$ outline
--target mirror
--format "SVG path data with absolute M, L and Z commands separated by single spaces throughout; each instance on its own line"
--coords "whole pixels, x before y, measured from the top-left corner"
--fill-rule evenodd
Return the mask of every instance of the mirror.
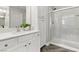
M 10 18 L 9 23 L 10 24 L 9 27 L 12 28 L 16 28 L 14 27 L 19 26 L 24 22 L 26 22 L 26 6 L 10 6 L 9 9 L 9 20 Z
M 0 24 L 2 28 L 4 28 L 5 22 L 5 13 L 0 13 Z
M 4 28 L 5 24 L 6 12 L 7 12 L 5 7 L 0 7 L 0 29 L 1 27 Z
M 26 22 L 26 6 L 3 6 L 1 7 L 0 5 L 0 28 L 16 28 L 16 26 L 20 26 L 23 22 Z M 28 12 L 27 11 L 27 13 L 28 13 Z M 28 19 L 28 16 L 27 17 Z M 30 21 L 30 20 L 29 19 L 29 21 Z M 27 21 L 27 23 L 28 23 L 28 22 Z

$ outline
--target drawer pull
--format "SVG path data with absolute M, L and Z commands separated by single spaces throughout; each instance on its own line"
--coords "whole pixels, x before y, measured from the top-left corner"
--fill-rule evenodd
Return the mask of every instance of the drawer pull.
M 27 46 L 26 44 L 25 47 Z
M 30 45 L 32 43 L 27 43 Z
M 3 45 L 6 47 L 9 45 L 7 44 Z

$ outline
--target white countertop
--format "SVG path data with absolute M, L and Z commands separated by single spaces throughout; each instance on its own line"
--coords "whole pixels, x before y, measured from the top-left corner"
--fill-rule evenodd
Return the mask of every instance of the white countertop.
M 0 40 L 3 40 L 11 38 L 20 36 L 33 33 L 38 32 L 40 31 L 38 30 L 30 30 L 28 31 L 24 31 L 16 32 L 12 32 L 0 33 Z

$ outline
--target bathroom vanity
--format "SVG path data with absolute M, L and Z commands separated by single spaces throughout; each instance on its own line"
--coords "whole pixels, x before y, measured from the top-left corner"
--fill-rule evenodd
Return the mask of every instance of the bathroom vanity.
M 0 10 L 3 10 L 1 11 L 0 12 L 0 17 L 1 15 L 0 20 L 0 52 L 4 51 L 5 52 L 39 52 L 40 50 L 40 35 L 38 27 L 38 18 L 37 11 L 37 7 L 33 7 L 27 6 L 29 7 L 23 6 L 6 6 L 4 7 L 0 7 Z M 19 30 L 17 29 L 22 30 L 24 30 L 20 27 L 22 23 L 23 24 L 25 22 L 26 24 L 30 24 L 31 25 L 31 29 L 30 29 L 26 31 L 22 31 L 16 32 Z
M 0 51 L 3 52 L 39 52 L 40 50 L 40 35 L 38 30 L 33 30 L 29 31 L 25 31 L 17 32 L 12 32 L 2 33 L 0 36 Z

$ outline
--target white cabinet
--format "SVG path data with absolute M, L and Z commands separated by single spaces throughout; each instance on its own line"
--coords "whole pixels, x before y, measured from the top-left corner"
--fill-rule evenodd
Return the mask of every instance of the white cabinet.
M 16 37 L 12 39 L 8 39 L 7 41 L 7 39 L 3 41 L 0 41 L 0 49 L 1 53 L 2 51 L 6 52 L 4 51 L 17 52 L 39 52 L 40 50 L 40 34 L 36 32 L 37 33 L 33 33 L 24 35 L 17 37 Z
M 14 49 L 10 51 L 12 52 L 30 52 L 29 49 L 30 51 L 29 47 L 25 41 L 24 43 L 20 43 L 20 45 L 19 45 Z
M 0 51 L 6 51 L 11 48 L 17 45 L 17 38 L 12 38 L 14 39 L 9 39 L 4 41 L 0 41 Z
M 30 44 L 31 47 L 30 48 L 32 52 L 34 51 L 35 52 L 39 52 L 40 50 L 40 34 L 39 33 L 35 33 L 33 36 L 33 38 L 30 42 L 29 40 L 29 44 L 31 41 L 31 46 Z
M 38 17 L 39 21 L 38 19 L 39 23 L 40 35 L 40 46 L 41 48 L 44 44 L 45 45 L 49 38 L 48 39 L 49 32 L 48 34 L 49 30 L 49 25 L 48 12 L 48 7 L 46 6 L 41 6 L 43 7 L 38 7 Z
M 48 21 L 39 21 L 40 23 L 39 27 L 40 25 L 40 42 L 41 46 L 40 44 L 41 48 L 45 43 L 46 45 L 46 41 L 47 35 L 46 36 L 47 33 L 47 24 L 46 26 L 47 22 Z
M 19 38 L 18 42 L 19 44 L 22 43 L 27 42 L 31 39 L 32 40 L 33 39 L 32 36 L 34 35 L 31 34 L 29 35 L 24 35 L 20 37 L 17 38 Z
M 38 15 L 39 13 L 38 17 L 41 19 L 47 19 L 48 17 L 48 7 L 46 6 L 39 6 L 38 9 Z
M 33 45 L 33 39 L 34 34 L 29 34 L 31 35 L 26 35 L 19 37 L 18 44 L 19 48 L 15 49 L 18 51 L 19 50 L 22 52 L 26 51 L 27 52 L 31 52 L 32 49 L 31 48 L 32 46 L 30 45 Z M 35 40 L 35 39 L 34 38 L 34 40 Z M 34 47 L 35 46 L 33 46 L 33 47 Z M 21 49 L 20 50 L 20 48 L 21 48 Z
M 21 49 L 19 49 L 20 51 L 33 52 L 39 52 L 40 50 L 40 34 L 38 33 L 34 33 L 29 35 L 25 36 L 27 35 L 20 37 L 19 41 L 19 45 Z M 22 51 L 22 49 L 23 49 L 23 50 Z

